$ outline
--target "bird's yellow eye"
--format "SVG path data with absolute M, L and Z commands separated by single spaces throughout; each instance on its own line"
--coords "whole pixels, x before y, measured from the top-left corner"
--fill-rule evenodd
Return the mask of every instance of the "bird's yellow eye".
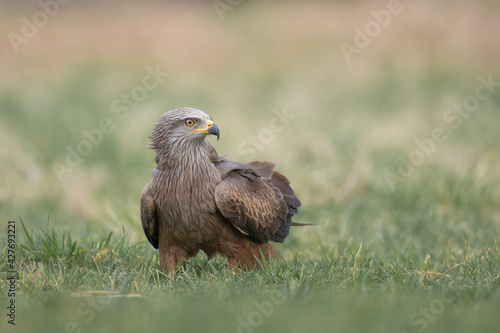
M 194 125 L 194 121 L 191 119 L 187 119 L 185 123 L 186 123 L 187 126 L 191 126 Z

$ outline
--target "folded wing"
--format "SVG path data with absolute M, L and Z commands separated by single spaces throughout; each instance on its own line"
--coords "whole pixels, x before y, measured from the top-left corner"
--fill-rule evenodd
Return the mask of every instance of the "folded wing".
M 215 165 L 221 173 L 222 180 L 216 188 L 215 197 L 217 206 L 222 215 L 226 218 L 241 232 L 261 242 L 272 240 L 278 242 L 283 242 L 288 233 L 292 223 L 291 218 L 300 205 L 300 201 L 295 197 L 286 177 L 274 171 L 274 164 L 267 162 L 252 162 L 245 164 L 222 159 Z
M 158 249 L 158 221 L 156 213 L 155 208 L 153 197 L 147 185 L 142 194 L 141 199 L 140 205 L 141 215 L 141 219 L 143 230 L 148 240 L 155 249 Z

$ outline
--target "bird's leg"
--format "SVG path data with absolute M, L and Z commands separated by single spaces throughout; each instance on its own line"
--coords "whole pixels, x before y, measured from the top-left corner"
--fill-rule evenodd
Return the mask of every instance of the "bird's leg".
M 167 255 L 168 249 L 165 247 L 161 247 L 161 245 L 159 249 L 160 261 L 160 266 L 161 270 L 163 270 L 167 271 L 166 261 L 167 259 Z M 175 271 L 175 266 L 174 269 Z
M 171 247 L 166 247 L 164 248 L 160 247 L 160 268 L 167 273 L 172 273 L 175 271 L 177 264 L 178 259 Z
M 175 255 L 170 255 L 170 253 L 167 257 L 167 263 L 165 268 L 164 266 L 165 271 L 168 273 L 172 273 L 175 271 L 177 264 L 177 259 Z
M 165 271 L 169 273 L 173 273 L 174 272 L 179 261 L 183 261 L 185 259 L 189 257 L 188 253 L 183 249 L 174 245 L 169 248 L 165 251 L 165 255 L 163 257 L 161 253 L 160 254 L 160 260 L 161 268 L 166 270 Z M 164 266 L 165 264 L 165 258 L 166 260 L 166 267 Z M 162 261 L 163 258 L 163 263 Z
M 238 261 L 234 258 L 228 258 L 228 263 L 231 270 L 234 275 L 236 273 L 236 269 L 238 265 Z

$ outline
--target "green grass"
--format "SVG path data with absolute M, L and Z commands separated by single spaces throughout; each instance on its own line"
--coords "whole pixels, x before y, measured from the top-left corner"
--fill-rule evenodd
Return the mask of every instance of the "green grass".
M 471 329 L 486 331 L 494 328 L 496 312 L 500 307 L 498 288 L 500 281 L 500 249 L 496 243 L 471 245 L 465 234 L 461 250 L 453 250 L 440 243 L 434 246 L 435 256 L 421 257 L 412 245 L 397 250 L 381 243 L 367 246 L 348 241 L 330 248 L 323 244 L 317 256 L 312 257 L 301 253 L 285 256 L 277 263 L 263 263 L 260 271 L 232 273 L 223 258 L 217 257 L 209 260 L 202 255 L 188 261 L 173 274 L 166 275 L 159 268 L 157 255 L 146 242 L 132 243 L 126 232 L 98 235 L 93 233 L 77 238 L 49 227 L 34 232 L 23 229 L 25 240 L 17 251 L 21 266 L 18 283 L 18 324 L 25 331 L 35 331 L 40 327 L 49 332 L 64 331 L 66 325 L 86 330 L 95 329 L 127 330 L 144 328 L 160 330 L 166 325 L 172 331 L 236 331 L 243 321 L 261 331 L 291 330 L 304 332 L 310 324 L 318 331 L 337 329 L 360 331 L 418 331 L 424 327 L 432 331 L 467 331 Z M 90 292 L 105 291 L 109 293 L 93 296 Z M 2 271 L 6 270 L 6 258 L 2 257 Z
M 472 332 L 496 332 L 500 307 L 500 133 L 500 90 L 496 91 L 455 129 L 442 119 L 447 109 L 475 92 L 478 76 L 491 76 L 500 82 L 499 50 L 488 36 L 497 28 L 499 6 L 492 3 L 443 7 L 433 3 L 409 2 L 388 27 L 348 65 L 339 50 L 339 42 L 352 40 L 354 25 L 363 26 L 372 10 L 383 8 L 370 2 L 267 3 L 249 2 L 237 7 L 221 22 L 211 6 L 189 7 L 157 3 L 142 7 L 129 3 L 111 8 L 69 4 L 16 55 L 3 51 L 0 59 L 5 65 L 0 80 L 0 216 L 4 224 L 15 219 L 19 278 L 16 283 L 17 327 L 8 326 L 4 310 L 0 314 L 0 331 L 25 332 L 154 331 L 189 332 Z M 198 107 L 211 115 L 221 131 L 221 140 L 212 142 L 219 153 L 238 161 L 271 160 L 289 178 L 303 204 L 295 221 L 317 223 L 314 227 L 294 228 L 284 244 L 275 244 L 281 258 L 278 263 L 263 263 L 261 270 L 232 274 L 224 257 L 207 258 L 202 252 L 168 275 L 159 270 L 158 255 L 145 239 L 140 224 L 139 197 L 154 165 L 147 138 L 161 113 L 180 106 Z M 110 118 L 116 127 L 60 182 L 52 167 L 66 159 L 66 146 L 74 148 L 85 138 L 81 131 L 96 129 L 103 118 Z M 387 171 L 396 172 L 400 156 L 407 158 L 417 147 L 414 140 L 427 140 L 438 126 L 448 135 L 413 173 L 391 189 L 384 176 Z M 142 83 L 147 68 L 158 65 L 171 74 L 123 119 L 110 108 L 114 100 Z M 237 148 L 268 126 L 275 116 L 274 109 L 285 110 L 295 116 L 252 156 Z M 19 31 L 19 17 L 30 16 L 30 8 L 13 7 L 11 15 L 1 14 L 7 31 Z M 8 271 L 7 227 L 0 228 L 0 271 Z M 0 308 L 6 309 L 10 284 L 4 273 L 0 274 Z M 461 33 L 455 33 L 456 17 L 461 17 Z

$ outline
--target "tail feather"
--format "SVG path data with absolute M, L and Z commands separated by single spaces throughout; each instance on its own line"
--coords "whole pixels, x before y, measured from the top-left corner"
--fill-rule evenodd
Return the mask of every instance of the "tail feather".
M 315 223 L 305 223 L 291 222 L 291 226 L 314 226 L 318 224 Z

